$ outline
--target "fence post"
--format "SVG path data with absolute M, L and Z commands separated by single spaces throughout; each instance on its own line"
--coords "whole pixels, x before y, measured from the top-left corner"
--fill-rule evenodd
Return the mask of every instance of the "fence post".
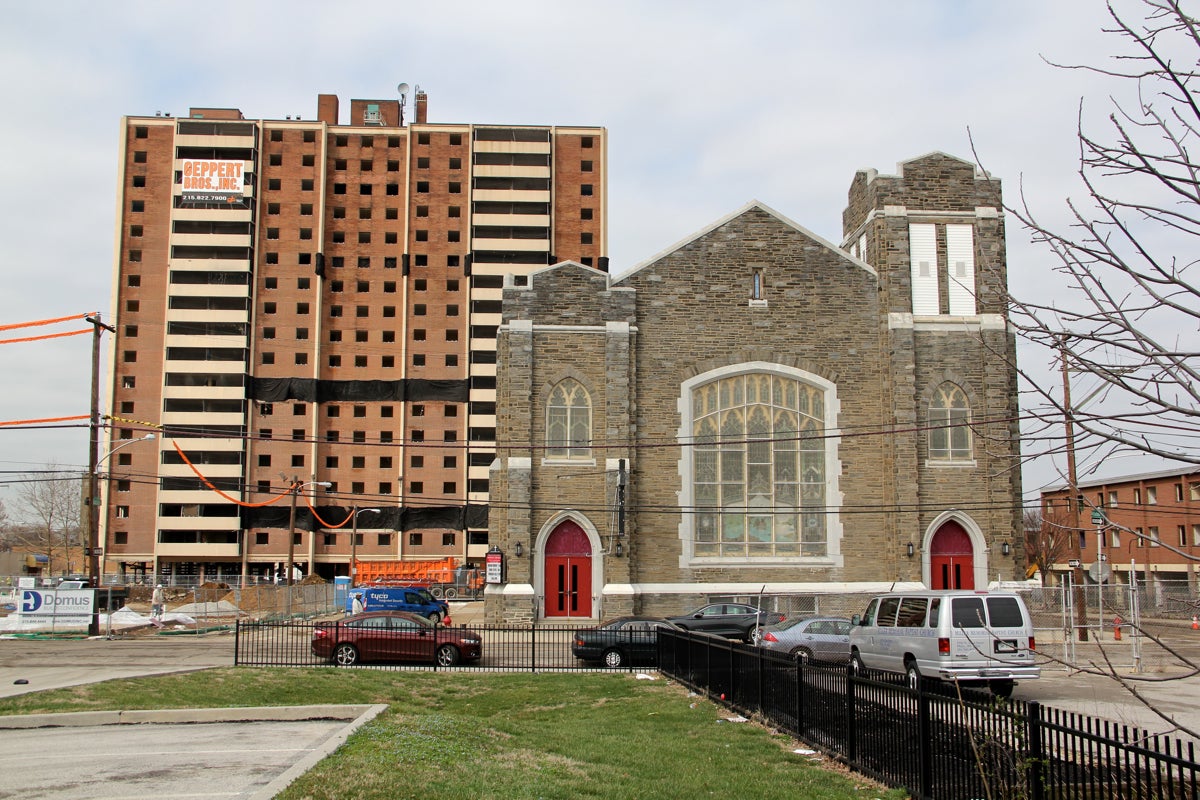
M 757 647 L 757 699 L 757 709 L 761 714 L 764 710 L 764 687 L 765 679 L 764 672 L 765 668 L 763 656 L 763 648 Z
M 919 765 L 919 779 L 920 797 L 927 798 L 935 796 L 932 785 L 932 750 L 929 700 L 923 688 L 923 681 L 918 679 L 916 690 L 916 698 L 918 706 L 918 737 Z
M 235 627 L 234 632 L 235 636 L 234 645 L 233 664 L 236 666 L 239 662 L 240 629 L 241 620 L 235 618 Z
M 530 652 L 531 660 L 530 666 L 531 672 L 536 672 L 536 666 L 537 662 L 536 655 L 536 632 L 537 628 L 535 624 L 531 623 L 530 626 L 530 640 L 531 648 Z
M 802 736 L 805 729 L 803 717 L 804 707 L 804 697 L 803 699 L 805 685 L 804 678 L 804 668 L 800 659 L 796 659 L 795 667 L 796 693 L 796 703 L 795 707 L 796 725 L 796 736 Z
M 856 734 L 855 679 L 853 662 L 846 667 L 846 680 L 845 705 L 847 740 L 845 745 L 847 760 L 852 764 L 857 762 Z
M 1044 796 L 1044 757 L 1042 733 L 1042 709 L 1039 701 L 1031 701 L 1026 704 L 1027 710 L 1027 747 L 1026 745 L 1028 764 L 1027 774 L 1028 796 L 1033 800 L 1041 800 Z

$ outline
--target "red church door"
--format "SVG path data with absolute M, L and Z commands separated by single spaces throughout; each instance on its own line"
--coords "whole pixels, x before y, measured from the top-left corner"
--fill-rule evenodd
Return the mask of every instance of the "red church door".
M 545 617 L 591 617 L 592 557 L 590 543 L 584 530 L 575 522 L 568 520 L 559 524 L 547 539 L 545 547 L 544 583 L 545 591 Z
M 973 549 L 969 535 L 959 523 L 951 520 L 942 525 L 932 538 L 930 549 L 930 587 L 935 590 L 944 589 L 974 589 L 974 568 Z

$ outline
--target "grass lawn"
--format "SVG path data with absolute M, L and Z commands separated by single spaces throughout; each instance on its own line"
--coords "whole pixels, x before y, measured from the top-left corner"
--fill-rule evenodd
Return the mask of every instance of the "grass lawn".
M 831 767 L 828 759 L 792 753 L 799 743 L 756 725 L 724 721 L 731 713 L 660 677 L 651 682 L 623 674 L 434 673 L 372 670 L 223 668 L 193 673 L 106 682 L 0 699 L 0 714 L 122 709 L 365 703 L 387 703 L 391 709 L 358 730 L 343 746 L 294 783 L 280 798 L 391 800 L 399 798 L 718 798 L 897 799 L 907 797 L 903 791 L 885 791 L 867 779 Z

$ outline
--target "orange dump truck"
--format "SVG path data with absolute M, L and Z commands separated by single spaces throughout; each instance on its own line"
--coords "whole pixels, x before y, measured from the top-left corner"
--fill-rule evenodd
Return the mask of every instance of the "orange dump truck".
M 355 585 L 418 585 L 426 587 L 434 597 L 450 599 L 478 599 L 482 597 L 484 582 L 482 572 L 477 568 L 462 564 L 453 557 L 435 560 L 374 561 L 358 560 Z

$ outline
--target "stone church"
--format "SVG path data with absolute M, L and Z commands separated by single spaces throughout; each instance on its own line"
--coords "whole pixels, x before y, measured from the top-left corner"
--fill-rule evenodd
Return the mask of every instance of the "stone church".
M 1021 543 L 1018 408 L 1014 337 L 1007 324 L 1004 228 L 1000 182 L 964 160 L 934 152 L 900 164 L 895 175 L 860 170 L 851 181 L 840 246 L 824 240 L 763 203 L 750 203 L 619 277 L 568 261 L 506 283 L 498 345 L 498 456 L 491 469 L 490 541 L 503 555 L 503 573 L 487 589 L 488 620 L 599 619 L 626 613 L 676 614 L 713 600 L 769 594 L 806 595 L 887 590 L 891 585 L 968 588 L 1015 576 Z

